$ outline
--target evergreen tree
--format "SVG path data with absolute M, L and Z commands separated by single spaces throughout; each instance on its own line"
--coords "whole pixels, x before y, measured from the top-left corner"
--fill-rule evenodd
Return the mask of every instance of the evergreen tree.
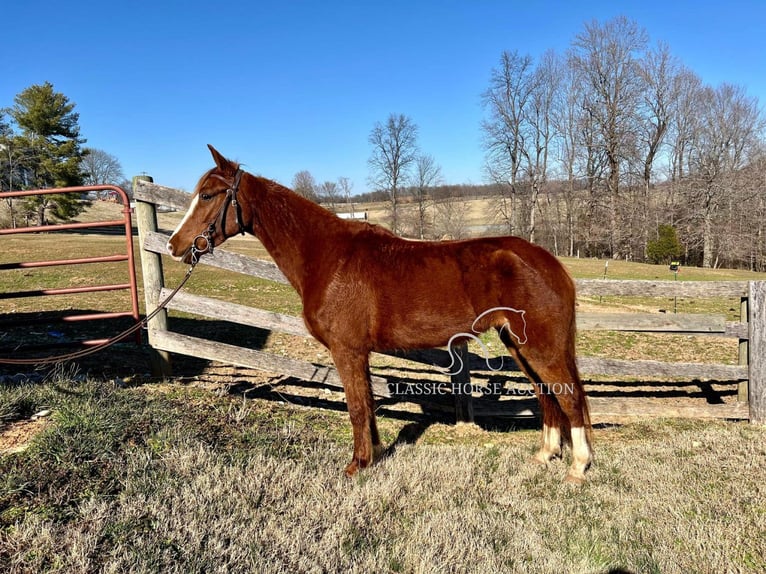
M 658 227 L 658 234 L 657 238 L 648 242 L 647 247 L 647 256 L 652 263 L 669 263 L 673 260 L 679 258 L 683 251 L 683 248 L 678 238 L 676 230 L 673 226 L 661 223 Z
M 5 110 L 0 109 L 0 138 L 8 137 L 11 133 L 11 129 L 9 124 L 5 119 Z
M 25 187 L 39 189 L 83 185 L 83 175 L 80 167 L 83 154 L 81 147 L 85 140 L 80 137 L 79 114 L 74 111 L 75 105 L 64 95 L 54 91 L 52 84 L 48 82 L 41 85 L 34 85 L 26 89 L 15 97 L 15 104 L 10 110 L 10 115 L 22 133 L 15 137 L 15 147 L 30 150 L 25 166 L 28 175 Z M 48 213 L 61 220 L 68 220 L 84 210 L 85 203 L 72 193 L 32 197 L 23 203 L 28 215 L 34 214 L 39 225 L 44 224 Z

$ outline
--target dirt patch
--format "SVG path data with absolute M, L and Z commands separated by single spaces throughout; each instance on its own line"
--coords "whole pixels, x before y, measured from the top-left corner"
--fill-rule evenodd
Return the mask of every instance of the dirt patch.
M 44 429 L 49 423 L 49 418 L 46 416 L 35 415 L 33 418 L 14 422 L 0 432 L 0 454 L 9 454 L 21 452 L 26 450 L 34 437 Z

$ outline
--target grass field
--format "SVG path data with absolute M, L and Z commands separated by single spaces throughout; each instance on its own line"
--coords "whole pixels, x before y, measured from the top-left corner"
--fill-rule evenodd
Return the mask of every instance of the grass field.
M 92 361 L 14 379 L 6 368 L 0 381 L 0 572 L 766 572 L 766 429 L 745 423 L 655 419 L 601 425 L 595 430 L 596 459 L 587 484 L 578 489 L 562 484 L 568 461 L 541 468 L 529 462 L 540 438 L 537 423 L 499 421 L 455 426 L 442 417 L 381 402 L 377 415 L 389 457 L 350 481 L 341 475 L 350 455 L 350 429 L 341 393 L 313 388 L 311 399 L 287 393 L 287 382 L 278 377 L 178 358 L 176 379 L 160 382 L 146 378 L 146 352 L 126 343 Z M 736 340 L 587 332 L 579 335 L 578 351 L 581 355 L 736 363 Z M 190 291 L 292 314 L 300 313 L 300 301 L 290 288 L 200 266 L 187 287 Z M 119 239 L 88 235 L 5 238 L 0 263 L 53 253 L 110 251 Z M 84 267 L 0 272 L 0 292 L 116 280 L 123 269 L 109 265 L 96 278 Z M 0 314 L 22 317 L 49 308 L 121 310 L 126 304 L 115 294 L 0 301 Z M 672 308 L 673 301 L 642 298 L 580 298 L 581 307 L 631 312 Z M 295 337 L 273 336 L 257 343 L 277 352 L 327 362 L 322 347 Z M 609 278 L 673 279 L 665 267 L 611 261 Z M 738 319 L 738 300 L 679 301 L 679 311 L 715 313 Z M 683 269 L 678 280 L 764 279 L 751 272 Z M 603 277 L 604 261 L 564 260 L 576 277 Z M 221 326 L 178 314 L 174 320 L 194 331 L 220 331 Z M 264 255 L 256 241 L 236 239 L 231 247 L 247 254 Z M 167 261 L 167 284 L 173 286 L 186 271 L 183 265 Z M 49 336 L 21 326 L 31 338 Z

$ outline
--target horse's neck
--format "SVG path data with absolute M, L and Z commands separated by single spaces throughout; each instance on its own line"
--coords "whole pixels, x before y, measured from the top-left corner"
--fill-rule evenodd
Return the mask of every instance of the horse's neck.
M 330 261 L 337 245 L 339 237 L 343 235 L 343 222 L 325 209 L 272 182 L 265 180 L 259 180 L 252 197 L 251 208 L 254 212 L 253 223 L 253 234 L 259 239 L 283 273 L 300 294 L 304 294 L 307 281 L 311 274 L 323 273 L 322 265 Z

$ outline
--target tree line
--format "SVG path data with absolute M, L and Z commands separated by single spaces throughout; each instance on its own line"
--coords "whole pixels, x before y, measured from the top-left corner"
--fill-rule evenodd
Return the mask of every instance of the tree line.
M 646 31 L 624 16 L 603 22 L 587 23 L 563 55 L 550 50 L 537 58 L 514 51 L 503 52 L 482 95 L 485 116 L 482 126 L 486 178 L 492 185 L 482 189 L 493 196 L 487 222 L 499 225 L 505 233 L 523 236 L 554 251 L 557 255 L 610 257 L 641 261 L 666 261 L 672 258 L 703 267 L 730 266 L 766 270 L 766 193 L 764 189 L 764 117 L 756 98 L 749 97 L 743 87 L 729 84 L 709 87 L 662 43 L 650 44 Z M 390 204 L 392 230 L 422 237 L 426 198 L 433 200 L 432 218 L 445 203 L 434 196 L 440 173 L 433 159 L 418 152 L 416 124 L 407 116 L 392 114 L 385 123 L 376 124 L 368 137 L 373 149 L 369 162 L 374 193 L 383 194 Z M 419 205 L 420 221 L 409 228 L 400 221 L 399 208 L 404 198 Z
M 537 59 L 515 52 L 504 52 L 482 97 L 487 115 L 482 126 L 489 178 L 502 186 L 495 210 L 510 231 L 546 245 L 565 255 L 577 254 L 646 260 L 664 225 L 678 233 L 680 256 L 689 263 L 709 267 L 729 265 L 763 269 L 766 264 L 764 244 L 764 118 L 756 98 L 748 97 L 743 87 L 727 84 L 709 86 L 673 56 L 667 44 L 650 45 L 646 32 L 634 22 L 622 16 L 606 22 L 586 24 L 564 55 L 549 52 Z
M 86 141 L 80 134 L 79 117 L 74 104 L 63 94 L 55 91 L 52 84 L 31 85 L 16 96 L 12 107 L 0 109 L 0 191 L 55 188 L 105 184 L 113 184 L 128 189 L 119 161 L 113 156 L 102 150 L 83 147 Z M 46 224 L 49 220 L 66 221 L 78 215 L 88 204 L 87 198 L 69 194 L 42 195 L 21 199 L 5 198 L 7 215 L 0 223 L 4 227 L 14 227 Z

